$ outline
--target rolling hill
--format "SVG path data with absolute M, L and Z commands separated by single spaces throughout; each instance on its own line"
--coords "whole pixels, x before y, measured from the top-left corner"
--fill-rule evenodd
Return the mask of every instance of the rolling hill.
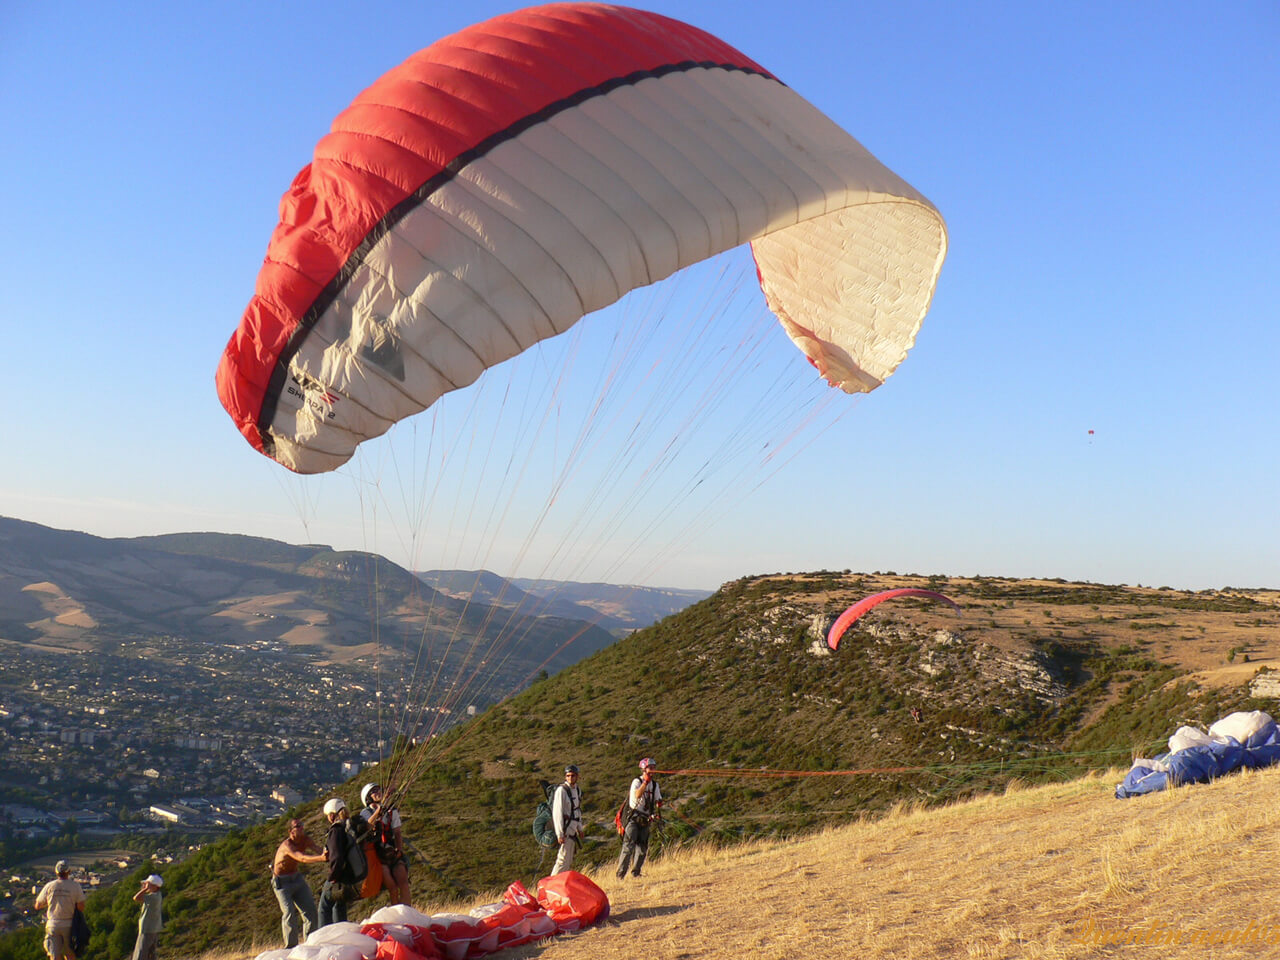
M 453 676 L 475 649 L 504 651 L 501 673 L 489 686 L 499 697 L 518 688 L 540 669 L 558 670 L 615 639 L 587 616 L 576 619 L 493 607 L 436 593 L 411 573 L 379 556 L 316 545 L 298 546 L 256 537 L 209 533 L 106 539 L 0 516 L 0 639 L 44 650 L 93 650 L 131 636 L 174 635 L 194 642 L 239 645 L 267 642 L 314 656 L 319 661 L 348 662 L 377 653 L 414 662 L 425 649 Z

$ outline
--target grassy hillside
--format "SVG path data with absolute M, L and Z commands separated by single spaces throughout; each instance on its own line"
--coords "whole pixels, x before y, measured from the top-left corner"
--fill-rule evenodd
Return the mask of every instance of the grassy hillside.
M 596 928 L 500 953 L 505 960 L 620 959 L 634 957 L 638 943 L 651 960 L 745 956 L 772 960 L 892 957 L 902 960 L 951 960 L 956 957 L 1061 960 L 1078 957 L 1251 958 L 1272 955 L 1280 941 L 1280 924 L 1267 878 L 1280 851 L 1271 813 L 1280 802 L 1280 769 L 1236 773 L 1209 785 L 1196 785 L 1122 802 L 1111 796 L 1121 769 L 1090 773 L 1076 780 L 1036 787 L 1014 779 L 1002 791 L 937 807 L 900 803 L 879 816 L 786 839 L 756 839 L 729 846 L 702 843 L 657 849 L 641 880 L 617 881 L 607 866 L 592 875 L 611 897 L 611 918 Z M 246 960 L 273 943 L 260 934 L 246 940 L 227 935 L 208 954 L 189 954 L 170 944 L 171 928 L 161 945 L 165 955 L 206 960 Z M 417 904 L 428 912 L 457 912 L 499 898 L 496 890 L 469 897 L 426 897 Z
M 897 807 L 881 819 L 833 828 L 792 841 L 755 841 L 723 850 L 692 847 L 657 860 L 641 883 L 616 881 L 607 870 L 595 877 L 612 898 L 611 921 L 581 934 L 510 952 L 510 958 L 621 960 L 634 955 L 638 943 L 652 960 L 700 957 L 806 958 L 891 957 L 901 960 L 949 960 L 953 958 L 1200 957 L 1261 957 L 1275 954 L 1280 926 L 1268 877 L 1280 849 L 1271 814 L 1280 799 L 1280 770 L 1272 769 L 1123 802 L 1111 797 L 1118 771 L 1034 789 L 1012 781 L 1008 791 L 935 809 Z
M 888 812 L 904 802 L 935 806 L 1018 782 L 1059 782 L 1151 752 L 1182 722 L 1210 721 L 1233 709 L 1274 709 L 1274 701 L 1250 696 L 1249 678 L 1280 663 L 1280 593 L 1261 591 L 1186 592 L 1089 584 L 819 573 L 748 578 L 530 688 L 471 723 L 361 776 L 338 791 L 351 803 L 364 779 L 403 784 L 405 831 L 419 854 L 411 873 L 416 902 L 471 896 L 547 872 L 529 828 L 542 779 L 557 781 L 566 761 L 580 765 L 590 835 L 585 862 L 609 861 L 618 853 L 611 820 L 640 755 L 653 755 L 663 769 L 710 771 L 662 778 L 669 805 L 667 844 L 723 845 L 749 838 L 786 838 Z M 273 944 L 279 918 L 264 867 L 283 829 L 270 824 L 240 833 L 167 870 L 168 953 L 192 953 L 228 942 Z M 820 643 L 826 627 L 846 605 L 875 590 L 909 585 L 942 590 L 962 605 L 962 615 L 923 600 L 890 601 L 861 620 L 832 655 Z M 318 835 L 318 801 L 302 809 Z M 848 895 L 842 873 L 820 881 Z M 851 771 L 903 767 L 910 771 L 847 774 Z

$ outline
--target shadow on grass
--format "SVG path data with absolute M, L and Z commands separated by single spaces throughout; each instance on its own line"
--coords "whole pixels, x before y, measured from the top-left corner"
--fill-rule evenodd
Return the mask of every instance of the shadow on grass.
M 631 908 L 617 912 L 611 912 L 606 923 L 622 923 L 633 920 L 672 915 L 689 909 L 689 904 Z
M 691 904 L 630 908 L 617 912 L 611 912 L 607 919 L 582 930 L 560 935 L 554 935 L 532 944 L 528 944 L 501 951 L 504 957 L 514 960 L 531 960 L 553 945 L 595 929 L 648 918 L 667 916 L 681 912 L 690 908 Z

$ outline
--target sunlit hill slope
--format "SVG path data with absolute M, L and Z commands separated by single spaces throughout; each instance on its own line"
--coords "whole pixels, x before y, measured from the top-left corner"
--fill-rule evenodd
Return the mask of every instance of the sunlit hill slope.
M 654 870 L 639 894 L 622 890 L 614 918 L 624 935 L 664 929 L 660 957 L 728 955 L 695 937 L 709 924 L 703 908 L 733 896 L 741 903 L 727 922 L 763 956 L 851 956 L 862 941 L 895 956 L 1070 956 L 1067 925 L 1088 917 L 1093 902 L 1112 904 L 1096 921 L 1121 919 L 1123 905 L 1154 902 L 1161 875 L 1132 884 L 1118 853 L 1158 842 L 1146 812 L 1173 800 L 1111 801 L 1113 782 L 1088 781 L 1052 795 L 1105 809 L 1110 840 L 1036 839 L 1057 820 L 1064 799 L 1045 801 L 1036 826 L 1017 825 L 1017 800 L 993 820 L 950 821 L 964 813 L 895 815 L 897 830 L 871 824 L 903 803 L 941 806 L 1020 782 L 1064 782 L 1152 751 L 1181 723 L 1211 721 L 1233 709 L 1276 709 L 1267 677 L 1280 652 L 1280 594 L 1273 591 L 1184 591 L 1043 581 L 817 573 L 750 577 L 539 682 L 476 719 L 335 789 L 351 803 L 366 778 L 404 787 L 405 832 L 414 849 L 413 894 L 420 906 L 458 897 L 473 903 L 518 878 L 529 883 L 550 868 L 529 832 L 541 780 L 559 780 L 565 762 L 581 766 L 589 836 L 582 862 L 606 863 L 618 855 L 611 819 L 640 756 L 655 756 L 667 774 L 666 867 Z M 218 947 L 255 951 L 278 941 L 278 910 L 267 886 L 266 863 L 283 830 L 270 824 L 239 832 L 166 870 L 166 954 L 187 955 Z M 827 625 L 849 602 L 892 586 L 928 586 L 955 599 L 963 613 L 924 600 L 891 601 L 861 620 L 832 655 L 820 643 Z M 124 884 L 90 905 L 103 951 L 127 952 L 134 929 L 111 926 L 133 889 Z M 1048 903 L 1032 926 L 1021 926 L 1034 892 L 1020 893 L 1010 865 L 1024 862 Z M 756 839 L 781 844 L 739 848 L 722 861 L 675 859 L 682 844 L 701 850 Z M 813 832 L 862 819 L 852 833 L 803 840 Z M 881 853 L 867 855 L 862 831 L 881 830 Z M 301 808 L 314 834 L 321 834 L 317 799 Z M 940 838 L 951 829 L 969 845 L 962 856 Z M 811 946 L 792 951 L 786 938 L 804 935 Z M 587 935 L 602 949 L 613 928 Z M 952 879 L 933 873 L 954 860 Z M 355 908 L 356 919 L 386 900 Z
M 734 957 L 780 960 L 863 957 L 923 960 L 970 958 L 1174 957 L 1271 957 L 1280 947 L 1280 917 L 1268 879 L 1280 850 L 1272 813 L 1280 799 L 1280 772 L 1273 768 L 1124 802 L 1111 797 L 1118 771 L 1034 789 L 1012 781 L 1007 791 L 937 809 L 897 807 L 881 819 L 832 828 L 799 839 L 751 842 L 719 851 L 692 847 L 658 859 L 641 882 L 615 880 L 607 867 L 596 878 L 611 896 L 612 918 L 602 927 L 509 954 L 513 957 L 620 959 L 634 956 L 638 943 L 652 960 Z

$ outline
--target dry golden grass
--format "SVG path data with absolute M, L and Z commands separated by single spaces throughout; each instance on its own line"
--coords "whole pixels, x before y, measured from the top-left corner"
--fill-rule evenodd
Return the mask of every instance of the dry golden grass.
M 1197 785 L 1121 802 L 1111 796 L 1120 771 L 1050 787 L 1029 788 L 1016 782 L 1004 793 L 929 811 L 900 806 L 887 816 L 790 842 L 756 842 L 725 850 L 693 847 L 666 854 L 646 867 L 643 880 L 616 881 L 609 870 L 596 878 L 612 899 L 612 917 L 600 927 L 496 955 L 501 958 L 688 960 L 719 957 L 776 960 L 799 958 L 1064 958 L 1088 956 L 1185 958 L 1270 956 L 1280 953 L 1280 913 L 1270 881 L 1280 858 L 1280 836 L 1273 823 L 1280 796 L 1280 769 L 1235 774 L 1211 785 Z M 1208 946 L 1205 940 L 1234 932 L 1254 940 Z M 238 960 L 242 952 L 203 960 Z M 445 905 L 419 905 L 432 912 Z
M 1280 841 L 1269 828 L 1280 787 L 1280 771 L 1270 771 L 1124 802 L 1111 798 L 1116 775 L 1040 789 L 1022 789 L 940 810 L 895 812 L 885 819 L 830 831 L 800 842 L 751 845 L 718 855 L 690 853 L 664 859 L 637 885 L 601 880 L 613 901 L 613 919 L 607 927 L 554 943 L 525 956 L 566 957 L 586 951 L 596 960 L 618 960 L 634 951 L 637 937 L 653 959 L 689 957 L 1072 957 L 1104 951 L 1118 957 L 1157 949 L 1162 956 L 1199 957 L 1207 952 L 1203 943 L 1167 944 L 1171 932 L 1181 932 L 1188 942 L 1201 931 L 1256 928 L 1280 921 L 1267 883 L 1280 848 Z M 1100 947 L 1091 931 L 1160 938 L 1161 942 Z M 1213 947 L 1215 956 L 1263 956 L 1274 948 L 1257 944 Z

